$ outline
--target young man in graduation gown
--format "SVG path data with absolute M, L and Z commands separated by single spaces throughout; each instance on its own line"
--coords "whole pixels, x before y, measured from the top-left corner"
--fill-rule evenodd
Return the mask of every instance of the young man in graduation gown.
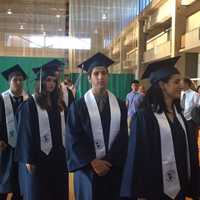
M 42 68 L 38 73 L 35 92 L 32 98 L 31 98 L 22 105 L 19 114 L 19 119 L 17 131 L 19 132 L 17 143 L 16 158 L 20 163 L 24 163 L 26 166 L 26 172 L 23 177 L 26 183 L 24 190 L 24 200 L 66 200 L 68 199 L 67 184 L 67 172 L 65 152 L 64 134 L 65 132 L 66 106 L 59 91 L 58 81 L 55 75 L 55 71 L 50 70 L 47 68 Z
M 119 200 L 119 194 L 121 181 L 121 177 L 127 151 L 128 132 L 127 129 L 127 111 L 125 103 L 116 98 L 107 88 L 108 78 L 108 68 L 113 62 L 113 61 L 101 53 L 98 53 L 79 65 L 88 73 L 88 78 L 92 88 L 79 100 L 71 105 L 69 111 L 66 132 L 67 160 L 69 171 L 74 172 L 75 196 L 76 200 L 100 200 L 104 199 L 115 200 Z
M 151 86 L 145 95 L 142 108 L 134 114 L 131 129 L 127 159 L 125 164 L 121 191 L 121 198 L 128 200 L 138 199 L 153 200 L 185 200 L 186 195 L 194 198 L 198 197 L 200 188 L 199 183 L 199 170 L 197 152 L 197 143 L 194 134 L 190 134 L 186 121 L 182 114 L 182 110 L 180 104 L 181 86 L 180 82 L 181 78 L 178 70 L 174 67 L 179 57 L 176 57 L 150 64 L 143 75 L 143 78 L 149 78 L 151 82 Z
M 23 89 L 23 81 L 28 77 L 18 64 L 2 72 L 2 74 L 9 83 L 10 87 L 7 91 L 3 92 L 0 98 L 0 187 L 1 199 L 11 198 L 17 200 L 21 199 L 19 190 L 18 177 L 18 163 L 14 161 L 14 154 L 16 146 L 17 136 L 16 130 L 17 116 L 15 119 L 15 116 L 18 111 L 20 105 L 23 101 L 27 100 L 28 96 Z

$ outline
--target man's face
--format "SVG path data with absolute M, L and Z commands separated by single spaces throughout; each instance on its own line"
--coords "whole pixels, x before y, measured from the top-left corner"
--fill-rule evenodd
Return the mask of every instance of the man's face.
M 98 67 L 95 67 L 92 71 L 90 76 L 89 79 L 92 85 L 92 88 L 96 90 L 96 91 L 105 90 L 107 88 L 108 78 L 108 72 L 106 68 L 101 66 L 96 66 Z
M 137 83 L 132 83 L 131 86 L 132 91 L 138 91 L 139 87 L 139 84 Z
M 10 88 L 12 92 L 16 93 L 17 92 L 21 92 L 23 89 L 23 83 L 24 79 L 22 75 L 14 75 L 16 76 L 12 76 L 10 80 Z

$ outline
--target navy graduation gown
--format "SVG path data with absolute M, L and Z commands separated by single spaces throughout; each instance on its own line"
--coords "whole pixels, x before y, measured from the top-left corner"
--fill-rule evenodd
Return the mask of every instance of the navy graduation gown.
M 121 196 L 128 199 L 145 198 L 153 200 L 169 199 L 163 193 L 162 171 L 161 156 L 160 133 L 158 123 L 152 111 L 150 110 L 140 110 L 132 117 L 131 134 L 129 144 L 128 153 L 123 175 L 121 191 Z M 175 118 L 172 124 L 170 121 L 170 125 L 172 132 L 172 136 L 174 145 L 174 149 L 177 166 L 181 187 L 181 195 L 176 199 L 183 199 L 185 195 L 190 196 L 197 196 L 199 192 L 198 173 L 197 145 L 195 140 L 195 136 L 191 135 L 187 127 L 187 133 L 189 145 L 190 155 L 191 175 L 191 179 L 189 182 L 187 178 L 186 153 L 186 141 L 184 133 L 179 121 Z M 182 117 L 184 121 L 185 122 L 184 118 Z
M 71 90 L 67 88 L 68 92 L 69 103 L 68 106 L 69 107 L 74 100 L 74 98 L 73 94 Z
M 23 175 L 22 177 L 24 182 L 23 187 L 24 200 L 42 200 L 46 199 L 51 200 L 67 200 L 68 196 L 67 188 L 68 188 L 67 168 L 66 165 L 65 150 L 62 143 L 61 127 L 61 123 L 60 112 L 57 107 L 53 107 L 48 113 L 52 138 L 52 144 L 53 146 L 49 155 L 43 153 L 40 148 L 40 141 L 39 126 L 37 110 L 34 100 L 31 97 L 28 101 L 23 104 L 21 108 L 19 113 L 18 134 L 18 138 L 16 152 L 16 159 L 20 162 L 21 166 L 21 170 L 23 170 Z M 33 164 L 35 168 L 32 173 L 28 172 L 28 171 L 25 165 L 26 163 Z
M 0 193 L 4 193 L 13 192 L 17 195 L 19 192 L 18 173 L 18 165 L 14 160 L 14 156 L 15 148 L 14 148 L 9 145 L 8 145 L 7 130 L 4 101 L 2 96 L 0 94 L 0 140 L 3 140 L 8 146 L 5 150 L 1 151 L 0 152 Z M 23 98 L 13 99 L 15 98 L 10 96 L 11 101 L 13 108 L 14 116 L 18 111 L 18 109 L 23 100 Z M 17 116 L 16 119 L 16 124 L 17 122 Z
M 111 163 L 113 167 L 110 172 L 106 175 L 101 177 L 94 173 L 90 165 L 91 161 L 96 158 L 95 150 L 93 142 L 93 138 L 92 131 L 90 123 L 89 115 L 84 98 L 83 96 L 80 100 L 72 104 L 69 110 L 67 125 L 66 130 L 66 139 L 68 167 L 69 171 L 74 172 L 75 196 L 77 200 L 100 200 L 104 199 L 115 200 L 119 199 L 119 193 L 121 181 L 121 177 L 122 171 L 126 156 L 127 150 L 128 135 L 127 126 L 127 112 L 126 107 L 124 103 L 118 100 L 120 106 L 121 112 L 121 124 L 119 133 L 116 137 L 112 146 L 108 152 L 110 120 L 110 109 L 108 100 L 103 110 L 100 114 L 102 123 L 105 145 L 107 150 L 105 157 L 101 160 L 106 160 Z

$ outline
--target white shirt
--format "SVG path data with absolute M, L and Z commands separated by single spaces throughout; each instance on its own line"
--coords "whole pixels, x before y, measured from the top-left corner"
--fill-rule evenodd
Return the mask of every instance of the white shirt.
M 197 106 L 200 106 L 200 95 L 198 93 L 191 89 L 189 89 L 187 90 L 182 92 L 181 95 L 181 105 L 185 104 L 184 105 L 183 110 L 184 108 L 183 114 L 186 119 L 186 120 L 190 120 L 192 119 L 191 114 L 192 109 Z M 183 103 L 183 97 L 185 93 L 185 103 Z

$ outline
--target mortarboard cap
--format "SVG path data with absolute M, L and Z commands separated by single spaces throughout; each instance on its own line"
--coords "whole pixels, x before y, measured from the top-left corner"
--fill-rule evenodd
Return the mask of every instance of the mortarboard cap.
M 99 52 L 97 53 L 82 63 L 78 65 L 78 67 L 83 69 L 84 71 L 89 72 L 94 68 L 98 66 L 102 66 L 106 68 L 108 68 L 112 63 L 113 65 L 114 61 L 105 55 Z
M 13 67 L 11 67 L 8 69 L 2 72 L 3 77 L 8 81 L 10 77 L 10 75 L 13 75 L 11 74 L 15 75 L 15 73 L 22 75 L 25 81 L 27 79 L 27 75 L 26 74 L 22 69 L 19 64 L 14 65 Z
M 147 68 L 144 73 L 142 77 L 142 79 L 149 79 L 151 83 L 154 83 L 164 79 L 165 78 L 169 77 L 171 75 L 175 74 L 179 74 L 179 72 L 177 68 L 175 68 L 175 65 L 178 60 L 181 57 L 179 56 L 177 57 L 171 58 L 164 60 L 152 63 L 147 66 Z
M 37 75 L 36 79 L 38 80 L 40 77 L 43 78 L 44 78 L 50 75 L 53 76 L 55 76 L 55 72 L 60 70 L 60 68 L 61 70 L 63 65 L 64 67 L 64 62 L 61 61 L 57 59 L 54 59 L 50 61 L 49 62 L 44 64 L 40 67 L 32 68 L 32 71 Z
M 131 84 L 139 84 L 139 80 L 133 80 L 132 79 Z
M 64 62 L 61 61 L 57 59 L 54 59 L 44 64 L 40 67 L 37 67 L 32 69 L 34 73 L 35 73 L 39 72 L 42 67 L 43 72 L 44 71 L 55 71 L 53 72 L 60 70 L 60 67 L 61 69 L 63 65 L 64 67 Z
M 36 75 L 36 76 L 35 80 L 44 79 L 48 76 L 56 76 L 55 73 L 55 71 L 47 69 L 43 69 L 42 67 L 38 67 L 36 68 L 32 68 L 32 70 Z

